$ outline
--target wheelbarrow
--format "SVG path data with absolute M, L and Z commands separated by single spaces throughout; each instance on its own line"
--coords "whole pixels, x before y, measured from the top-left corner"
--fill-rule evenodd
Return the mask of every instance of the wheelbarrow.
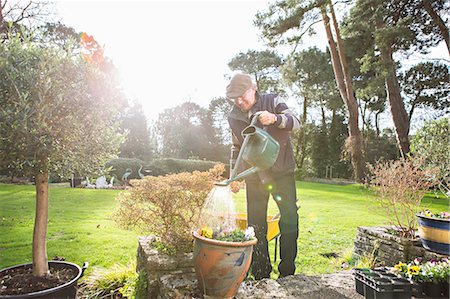
M 280 218 L 280 214 L 279 213 L 274 216 L 267 216 L 267 222 L 268 226 L 267 231 L 267 241 L 271 241 L 275 239 L 275 244 L 274 261 L 276 261 L 277 257 L 278 239 L 280 234 L 279 223 Z M 236 224 L 239 228 L 243 230 L 247 229 L 247 213 L 237 213 L 235 216 Z

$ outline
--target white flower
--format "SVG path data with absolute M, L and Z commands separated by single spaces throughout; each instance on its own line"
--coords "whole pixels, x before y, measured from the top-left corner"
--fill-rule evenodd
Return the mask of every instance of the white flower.
M 245 231 L 245 239 L 248 240 L 253 239 L 255 236 L 254 228 L 250 226 L 251 227 L 248 227 Z

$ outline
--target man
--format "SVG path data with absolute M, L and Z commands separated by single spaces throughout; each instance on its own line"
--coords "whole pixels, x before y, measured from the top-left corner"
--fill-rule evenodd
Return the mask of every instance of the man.
M 249 75 L 245 74 L 236 74 L 231 80 L 226 89 L 226 97 L 233 101 L 234 105 L 228 116 L 228 120 L 232 133 L 233 145 L 231 151 L 230 170 L 231 174 L 243 140 L 241 133 L 244 128 L 249 125 L 252 118 L 256 112 L 260 112 L 258 119 L 257 126 L 267 128 L 267 132 L 280 144 L 280 151 L 274 165 L 268 170 L 259 172 L 254 175 L 246 177 L 247 219 L 248 225 L 254 227 L 258 241 L 253 251 L 251 271 L 255 279 L 269 278 L 272 268 L 268 252 L 267 229 L 267 213 L 268 201 L 271 194 L 279 208 L 281 217 L 279 222 L 280 232 L 280 262 L 278 268 L 281 277 L 294 274 L 295 270 L 295 259 L 297 254 L 298 220 L 296 201 L 296 191 L 294 174 L 295 162 L 289 132 L 299 127 L 299 121 L 291 112 L 285 103 L 276 94 L 259 94 Z

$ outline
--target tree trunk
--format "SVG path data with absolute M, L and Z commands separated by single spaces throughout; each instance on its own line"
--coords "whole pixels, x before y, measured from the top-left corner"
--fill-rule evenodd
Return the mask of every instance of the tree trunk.
M 385 79 L 385 82 L 388 100 L 392 117 L 400 150 L 404 156 L 410 151 L 409 136 L 408 138 L 409 130 L 409 120 L 400 91 L 400 87 L 396 75 L 395 64 L 392 57 L 392 47 L 381 47 L 380 50 L 382 59 L 387 71 L 387 75 Z
M 333 69 L 337 85 L 342 99 L 347 108 L 349 115 L 348 129 L 349 131 L 349 139 L 347 143 L 350 147 L 354 177 L 359 182 L 364 182 L 364 165 L 362 151 L 362 140 L 359 128 L 359 123 L 358 106 L 354 94 L 348 69 L 348 65 L 345 57 L 341 40 L 339 35 L 339 31 L 337 21 L 334 20 L 338 43 L 339 53 L 338 52 L 335 41 L 334 41 L 328 17 L 325 6 L 321 6 L 321 12 L 324 23 L 330 50 Z M 332 16 L 334 13 L 332 10 Z
M 442 19 L 433 9 L 431 5 L 429 0 L 422 0 L 422 3 L 425 9 L 430 16 L 437 25 L 445 42 L 446 43 L 449 54 L 450 54 L 450 43 L 449 30 Z
M 35 176 L 36 194 L 36 212 L 34 229 L 33 236 L 33 275 L 35 276 L 42 277 L 48 273 L 48 263 L 46 249 L 46 236 L 47 232 L 48 210 L 48 172 L 39 173 Z
M 4 33 L 5 31 L 4 21 L 3 10 L 3 6 L 4 4 L 2 0 L 0 0 L 0 33 Z
M 378 111 L 379 112 L 376 112 L 375 116 L 375 120 L 376 136 L 379 137 L 380 135 L 379 120 L 379 115 L 382 113 Z

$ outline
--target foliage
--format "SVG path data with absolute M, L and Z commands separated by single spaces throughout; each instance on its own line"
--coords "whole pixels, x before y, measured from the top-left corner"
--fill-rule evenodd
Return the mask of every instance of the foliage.
M 384 129 L 378 136 L 374 130 L 369 129 L 364 132 L 365 154 L 365 158 L 367 163 L 374 164 L 378 161 L 386 161 L 398 159 L 400 155 L 399 151 L 397 146 L 396 139 L 394 132 L 390 129 Z
M 379 75 L 384 79 L 392 117 L 396 131 L 399 145 L 403 154 L 409 153 L 410 149 L 408 136 L 410 125 L 409 117 L 406 111 L 399 85 L 399 79 L 397 75 L 398 63 L 394 60 L 402 55 L 393 55 L 414 52 L 427 53 L 429 48 L 437 45 L 444 38 L 424 7 L 426 1 L 414 0 L 405 2 L 398 0 L 360 0 L 355 3 L 346 21 L 347 35 L 360 40 L 359 45 L 363 45 L 366 51 L 358 60 L 360 64 L 360 71 L 364 73 L 371 72 Z M 446 0 L 433 1 L 433 8 L 438 11 L 443 8 Z
M 323 52 L 316 47 L 312 47 L 303 51 L 292 53 L 286 60 L 281 69 L 283 76 L 283 80 L 288 84 L 299 90 L 300 95 L 307 98 L 309 105 L 320 105 L 316 102 L 324 101 L 325 105 L 331 109 L 341 107 L 341 101 L 335 84 L 334 79 L 330 56 L 328 52 Z
M 208 161 L 204 160 L 186 159 L 179 159 L 166 158 L 162 159 L 156 159 L 151 162 L 146 166 L 146 170 L 148 170 L 152 176 L 157 176 L 170 174 L 184 172 L 202 171 L 206 171 L 218 164 L 220 162 Z M 225 172 L 223 176 L 227 176 L 227 172 Z
M 239 228 L 222 227 L 216 228 L 212 228 L 205 226 L 200 229 L 199 234 L 206 238 L 229 242 L 243 242 L 252 240 L 255 238 L 254 227 L 248 227 L 245 231 Z
M 124 100 L 111 72 L 112 63 L 105 59 L 92 63 L 88 63 L 70 49 L 60 49 L 57 45 L 48 44 L 38 39 L 32 40 L 33 34 L 23 30 L 19 33 L 7 33 L 8 38 L 0 46 L 0 77 L 6 79 L 0 81 L 0 167 L 22 170 L 24 174 L 35 176 L 36 196 L 36 209 L 33 236 L 33 276 L 44 277 L 48 271 L 46 244 L 48 217 L 48 181 L 49 173 L 57 174 L 61 177 L 68 177 L 72 174 L 88 173 L 98 171 L 116 152 L 121 141 L 121 137 L 117 130 L 117 117 L 119 109 L 123 106 Z
M 146 161 L 151 160 L 154 156 L 156 149 L 151 147 L 150 132 L 149 127 L 141 105 L 137 103 L 124 112 L 121 118 L 122 122 L 121 128 L 126 134 L 126 140 L 121 146 L 120 153 L 120 157 L 140 159 Z
M 443 115 L 450 110 L 450 94 L 449 69 L 447 65 L 437 62 L 423 62 L 412 67 L 401 77 L 403 90 L 408 99 L 408 103 L 410 107 L 409 115 L 411 119 L 414 110 L 419 107 L 423 108 L 430 107 L 439 110 Z
M 316 177 L 325 177 L 330 166 L 332 167 L 332 177 L 347 178 L 351 177 L 351 168 L 350 163 L 343 158 L 343 151 L 345 140 L 348 135 L 344 119 L 341 115 L 334 113 L 330 124 L 327 123 L 316 126 L 309 136 L 311 140 L 311 151 L 310 155 L 312 170 L 311 168 L 312 174 Z M 328 174 L 330 177 L 330 172 Z
M 442 117 L 442 118 L 425 123 L 423 127 L 418 130 L 412 139 L 411 146 L 411 151 L 413 155 L 424 156 L 426 157 L 425 161 L 425 165 L 429 167 L 435 167 L 439 169 L 439 173 L 438 178 L 440 187 L 448 194 L 450 194 L 450 150 L 449 152 L 450 144 L 450 117 Z
M 98 299 L 102 298 L 122 295 L 126 298 L 134 298 L 134 294 L 135 286 L 138 280 L 138 275 L 136 272 L 136 268 L 135 261 L 125 266 L 117 264 L 108 269 L 95 268 L 91 275 L 84 279 L 79 288 L 81 294 L 80 298 Z
M 222 144 L 227 145 L 231 144 L 231 135 L 229 129 L 228 118 L 228 114 L 231 110 L 233 106 L 233 102 L 224 97 L 218 97 L 220 98 L 215 98 L 210 102 L 209 107 L 209 111 L 211 115 L 213 123 L 213 126 L 217 132 L 217 136 L 219 137 Z M 221 161 L 223 159 L 218 159 Z
M 88 64 L 77 56 L 52 46 L 47 47 L 22 35 L 11 38 L 0 46 L 0 76 L 7 79 L 0 82 L 0 165 L 7 168 L 22 170 L 24 174 L 34 174 L 38 171 L 47 171 L 67 178 L 73 173 L 96 172 L 102 164 L 116 152 L 121 138 L 117 133 L 117 120 L 118 110 L 124 105 L 124 99 L 110 74 L 99 70 L 97 66 Z
M 161 150 L 161 156 L 167 158 L 171 158 L 188 159 L 194 157 L 211 160 L 216 159 L 217 153 L 221 151 L 222 145 L 219 140 L 219 136 L 214 128 L 211 114 L 204 108 L 192 102 L 186 102 L 173 108 L 166 109 L 158 115 L 158 119 L 156 122 L 156 131 L 158 135 L 158 144 Z
M 374 166 L 368 165 L 373 175 L 372 183 L 375 184 L 373 188 L 377 194 L 376 199 L 390 221 L 399 231 L 403 237 L 414 238 L 417 225 L 415 216 L 417 212 L 423 196 L 427 193 L 428 189 L 436 184 L 437 168 L 423 168 L 423 159 L 417 158 L 400 158 L 399 160 L 384 162 L 377 162 Z
M 219 181 L 224 169 L 223 164 L 204 172 L 182 173 L 156 177 L 148 176 L 141 180 L 131 180 L 132 187 L 118 195 L 119 207 L 115 214 L 115 220 L 124 227 L 137 227 L 146 232 L 150 232 L 159 237 L 166 248 L 173 249 L 177 252 L 189 252 L 192 248 L 192 230 L 197 223 L 204 203 L 215 182 Z

